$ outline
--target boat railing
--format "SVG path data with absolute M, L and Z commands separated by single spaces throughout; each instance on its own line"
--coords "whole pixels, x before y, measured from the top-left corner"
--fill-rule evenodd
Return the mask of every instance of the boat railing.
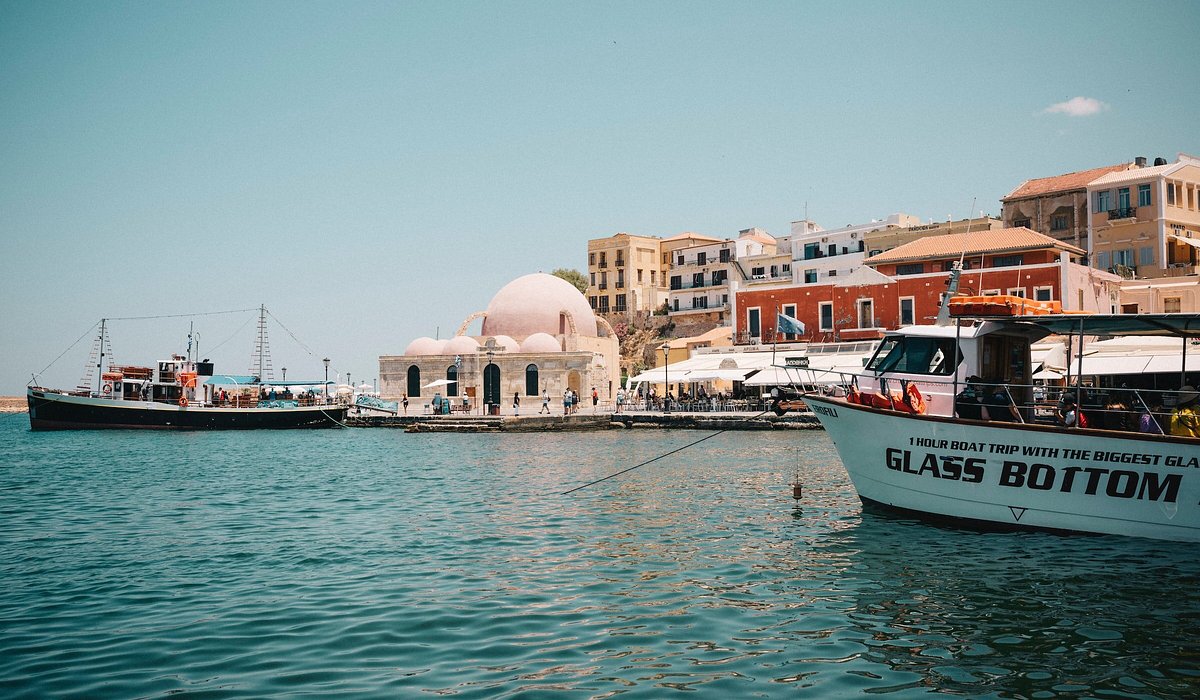
M 1070 416 L 1072 407 L 1084 416 L 1077 427 L 1162 434 L 1168 432 L 1170 418 L 1179 399 L 1179 390 L 1122 387 L 1072 386 L 977 381 L 967 382 L 950 379 L 922 377 L 917 383 L 926 403 L 933 397 L 940 397 L 955 406 L 954 415 L 958 417 L 964 390 L 972 386 L 980 406 L 985 410 L 984 419 L 1037 424 L 1076 425 L 1077 420 Z M 879 377 L 871 374 L 838 372 L 839 380 L 836 384 L 826 384 L 819 389 L 820 394 L 843 398 L 853 389 L 877 391 L 888 397 L 902 396 L 903 386 L 898 378 Z

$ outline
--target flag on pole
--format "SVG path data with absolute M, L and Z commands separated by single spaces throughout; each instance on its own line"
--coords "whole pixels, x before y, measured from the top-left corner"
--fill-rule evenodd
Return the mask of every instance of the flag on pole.
M 805 326 L 801 321 L 785 314 L 779 313 L 777 316 L 777 330 L 781 333 L 791 333 L 801 335 L 805 334 Z

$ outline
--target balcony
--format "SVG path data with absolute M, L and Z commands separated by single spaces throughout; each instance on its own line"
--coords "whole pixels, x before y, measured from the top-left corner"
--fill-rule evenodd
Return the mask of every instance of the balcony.
M 1108 219 L 1110 222 L 1115 220 L 1136 218 L 1137 207 L 1122 207 L 1124 208 L 1119 208 L 1108 210 Z

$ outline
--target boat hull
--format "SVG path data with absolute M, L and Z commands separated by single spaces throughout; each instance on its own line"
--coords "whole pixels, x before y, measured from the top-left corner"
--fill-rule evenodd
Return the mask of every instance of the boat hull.
M 826 429 L 864 505 L 906 513 L 928 520 L 989 529 L 1028 529 L 1136 536 L 1167 540 L 1200 541 L 1200 440 L 1037 425 L 1019 425 L 912 415 L 857 405 L 824 397 L 804 398 Z
M 72 396 L 30 389 L 27 393 L 31 430 L 112 429 L 132 429 L 197 430 L 321 428 L 338 426 L 344 421 L 347 409 L 343 406 L 316 406 L 285 408 L 236 408 L 191 406 L 183 407 L 159 403 Z

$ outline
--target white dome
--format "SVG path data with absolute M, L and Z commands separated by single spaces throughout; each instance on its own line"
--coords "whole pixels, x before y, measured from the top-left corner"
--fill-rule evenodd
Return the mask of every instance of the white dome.
M 525 339 L 520 348 L 522 353 L 550 353 L 562 351 L 559 343 L 555 338 L 548 334 L 539 332 L 531 335 Z
M 560 315 L 565 313 L 572 319 L 578 336 L 598 337 L 596 319 L 584 295 L 569 282 L 549 274 L 535 273 L 517 278 L 499 290 L 488 305 L 482 329 L 483 335 L 507 335 L 516 338 L 526 338 L 536 333 L 544 333 L 552 336 L 570 332 L 570 322 L 560 325 Z
M 475 355 L 479 346 L 479 342 L 471 336 L 459 335 L 447 341 L 443 349 L 443 353 L 447 355 Z
M 408 356 L 427 355 L 437 355 L 444 354 L 443 349 L 447 341 L 441 340 L 437 340 L 427 337 L 421 337 L 412 341 L 405 350 L 404 355 Z

